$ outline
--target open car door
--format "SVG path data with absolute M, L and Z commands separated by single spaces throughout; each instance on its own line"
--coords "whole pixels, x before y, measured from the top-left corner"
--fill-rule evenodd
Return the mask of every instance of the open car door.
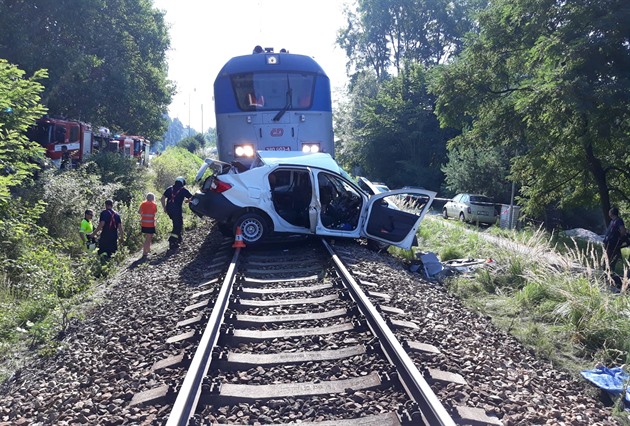
M 396 190 L 382 193 L 371 196 L 367 204 L 367 220 L 363 221 L 362 235 L 368 238 L 409 250 L 413 243 L 419 224 L 433 202 L 436 192 L 414 188 Z

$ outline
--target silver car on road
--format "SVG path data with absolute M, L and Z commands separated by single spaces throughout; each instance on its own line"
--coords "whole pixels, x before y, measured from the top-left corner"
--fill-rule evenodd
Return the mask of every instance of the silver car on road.
M 492 199 L 486 196 L 478 194 L 461 193 L 454 197 L 444 205 L 442 213 L 445 219 L 452 218 L 456 218 L 463 222 L 492 224 L 496 223 L 497 219 L 495 204 Z

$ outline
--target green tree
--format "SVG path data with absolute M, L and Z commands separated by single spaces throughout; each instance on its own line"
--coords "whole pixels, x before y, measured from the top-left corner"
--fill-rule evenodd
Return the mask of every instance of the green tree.
M 48 69 L 49 77 L 42 98 L 50 113 L 107 126 L 118 132 L 127 132 L 144 135 L 153 140 L 162 135 L 166 126 L 162 116 L 171 100 L 173 88 L 167 77 L 166 53 L 170 43 L 162 12 L 155 10 L 150 0 L 60 0 L 56 1 L 38 0 L 24 0 L 0 1 L 0 57 L 5 58 L 31 73 L 39 69 Z
M 115 187 L 114 198 L 118 201 L 128 204 L 132 201 L 133 197 L 147 187 L 147 172 L 146 168 L 138 167 L 136 159 L 125 156 L 112 152 L 100 152 L 90 156 L 88 162 L 84 165 L 83 169 L 85 173 L 97 175 L 103 185 L 111 185 Z
M 28 180 L 39 167 L 35 161 L 43 155 L 43 149 L 26 138 L 25 131 L 46 111 L 40 102 L 40 95 L 44 88 L 39 81 L 46 77 L 46 72 L 42 70 L 35 72 L 32 77 L 26 78 L 24 71 L 0 58 L 0 205 L 7 201 L 11 188 L 18 186 Z
M 367 70 L 354 75 L 352 79 L 353 90 L 349 97 L 345 100 L 334 110 L 335 138 L 335 159 L 348 170 L 352 170 L 356 174 L 365 174 L 361 169 L 361 165 L 365 163 L 365 153 L 363 149 L 365 145 L 363 136 L 357 130 L 365 126 L 361 116 L 361 112 L 369 100 L 376 97 L 379 87 L 375 75 Z
M 446 160 L 446 141 L 456 134 L 451 130 L 442 130 L 433 111 L 434 98 L 427 93 L 424 65 L 410 65 L 398 76 L 382 84 L 381 89 L 375 97 L 367 100 L 360 113 L 360 117 L 363 126 L 359 131 L 362 144 L 361 150 L 365 153 L 361 165 L 369 176 L 381 179 L 393 186 L 415 185 L 438 191 L 443 181 L 441 166 Z
M 205 147 L 206 141 L 204 137 L 201 133 L 198 133 L 193 136 L 187 137 L 179 141 L 176 145 L 177 146 L 188 150 L 189 152 L 194 153 L 201 149 Z
M 448 162 L 442 167 L 445 177 L 445 189 L 452 194 L 464 192 L 477 193 L 486 195 L 498 202 L 510 202 L 511 186 L 507 178 L 510 164 L 510 155 L 500 147 L 491 145 L 481 146 L 462 143 L 454 146 L 448 153 Z
M 480 34 L 471 36 L 464 52 L 456 62 L 441 69 L 432 86 L 432 91 L 438 96 L 437 111 L 443 125 L 462 127 L 472 122 L 472 131 L 493 136 L 477 143 L 501 145 L 515 153 L 511 174 L 522 183 L 521 191 L 522 201 L 527 211 L 538 214 L 549 204 L 568 206 L 599 203 L 605 221 L 611 203 L 630 202 L 630 154 L 630 55 L 628 29 L 630 10 L 624 0 L 556 2 L 552 0 L 500 0 L 480 16 Z
M 205 140 L 205 145 L 211 147 L 216 147 L 217 141 L 216 133 L 216 129 L 211 127 L 207 129 L 207 130 L 203 135 L 203 136 Z
M 349 60 L 348 66 L 358 71 L 371 69 L 380 81 L 388 77 L 391 65 L 400 74 L 406 60 L 430 66 L 445 62 L 452 56 L 457 54 L 462 47 L 464 34 L 474 29 L 474 21 L 471 16 L 486 5 L 487 0 L 359 0 L 354 10 L 348 7 L 344 10 L 347 20 L 347 26 L 339 31 L 337 42 L 345 50 Z
M 164 144 L 164 149 L 170 146 L 174 146 L 182 139 L 188 134 L 184 130 L 184 126 L 182 122 L 177 118 L 171 119 L 170 117 L 166 116 L 168 123 L 168 127 L 166 133 L 162 137 Z
M 154 173 L 154 187 L 161 191 L 174 184 L 175 180 L 178 176 L 183 176 L 186 180 L 189 186 L 193 184 L 196 174 L 204 160 L 184 148 L 178 147 L 169 147 L 162 155 L 155 157 L 152 162 L 151 167 Z

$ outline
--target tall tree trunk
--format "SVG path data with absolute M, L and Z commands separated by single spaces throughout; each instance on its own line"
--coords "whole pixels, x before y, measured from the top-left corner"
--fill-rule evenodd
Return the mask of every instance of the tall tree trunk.
M 606 177 L 606 173 L 599 158 L 596 157 L 593 151 L 593 147 L 591 143 L 587 143 L 585 146 L 585 153 L 589 171 L 592 175 L 597 185 L 600 198 L 600 205 L 606 226 L 609 224 L 610 220 L 608 213 L 610 209 L 610 201 L 609 190 Z

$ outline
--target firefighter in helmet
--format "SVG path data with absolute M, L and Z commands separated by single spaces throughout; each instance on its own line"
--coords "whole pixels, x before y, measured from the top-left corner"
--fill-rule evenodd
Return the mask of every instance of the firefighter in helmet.
M 161 198 L 161 204 L 171 220 L 173 225 L 172 230 L 168 240 L 170 248 L 174 249 L 178 247 L 182 240 L 183 224 L 183 210 L 182 206 L 185 199 L 188 203 L 192 195 L 186 187 L 185 189 L 186 182 L 184 177 L 181 176 L 176 178 L 175 183 L 166 189 Z

